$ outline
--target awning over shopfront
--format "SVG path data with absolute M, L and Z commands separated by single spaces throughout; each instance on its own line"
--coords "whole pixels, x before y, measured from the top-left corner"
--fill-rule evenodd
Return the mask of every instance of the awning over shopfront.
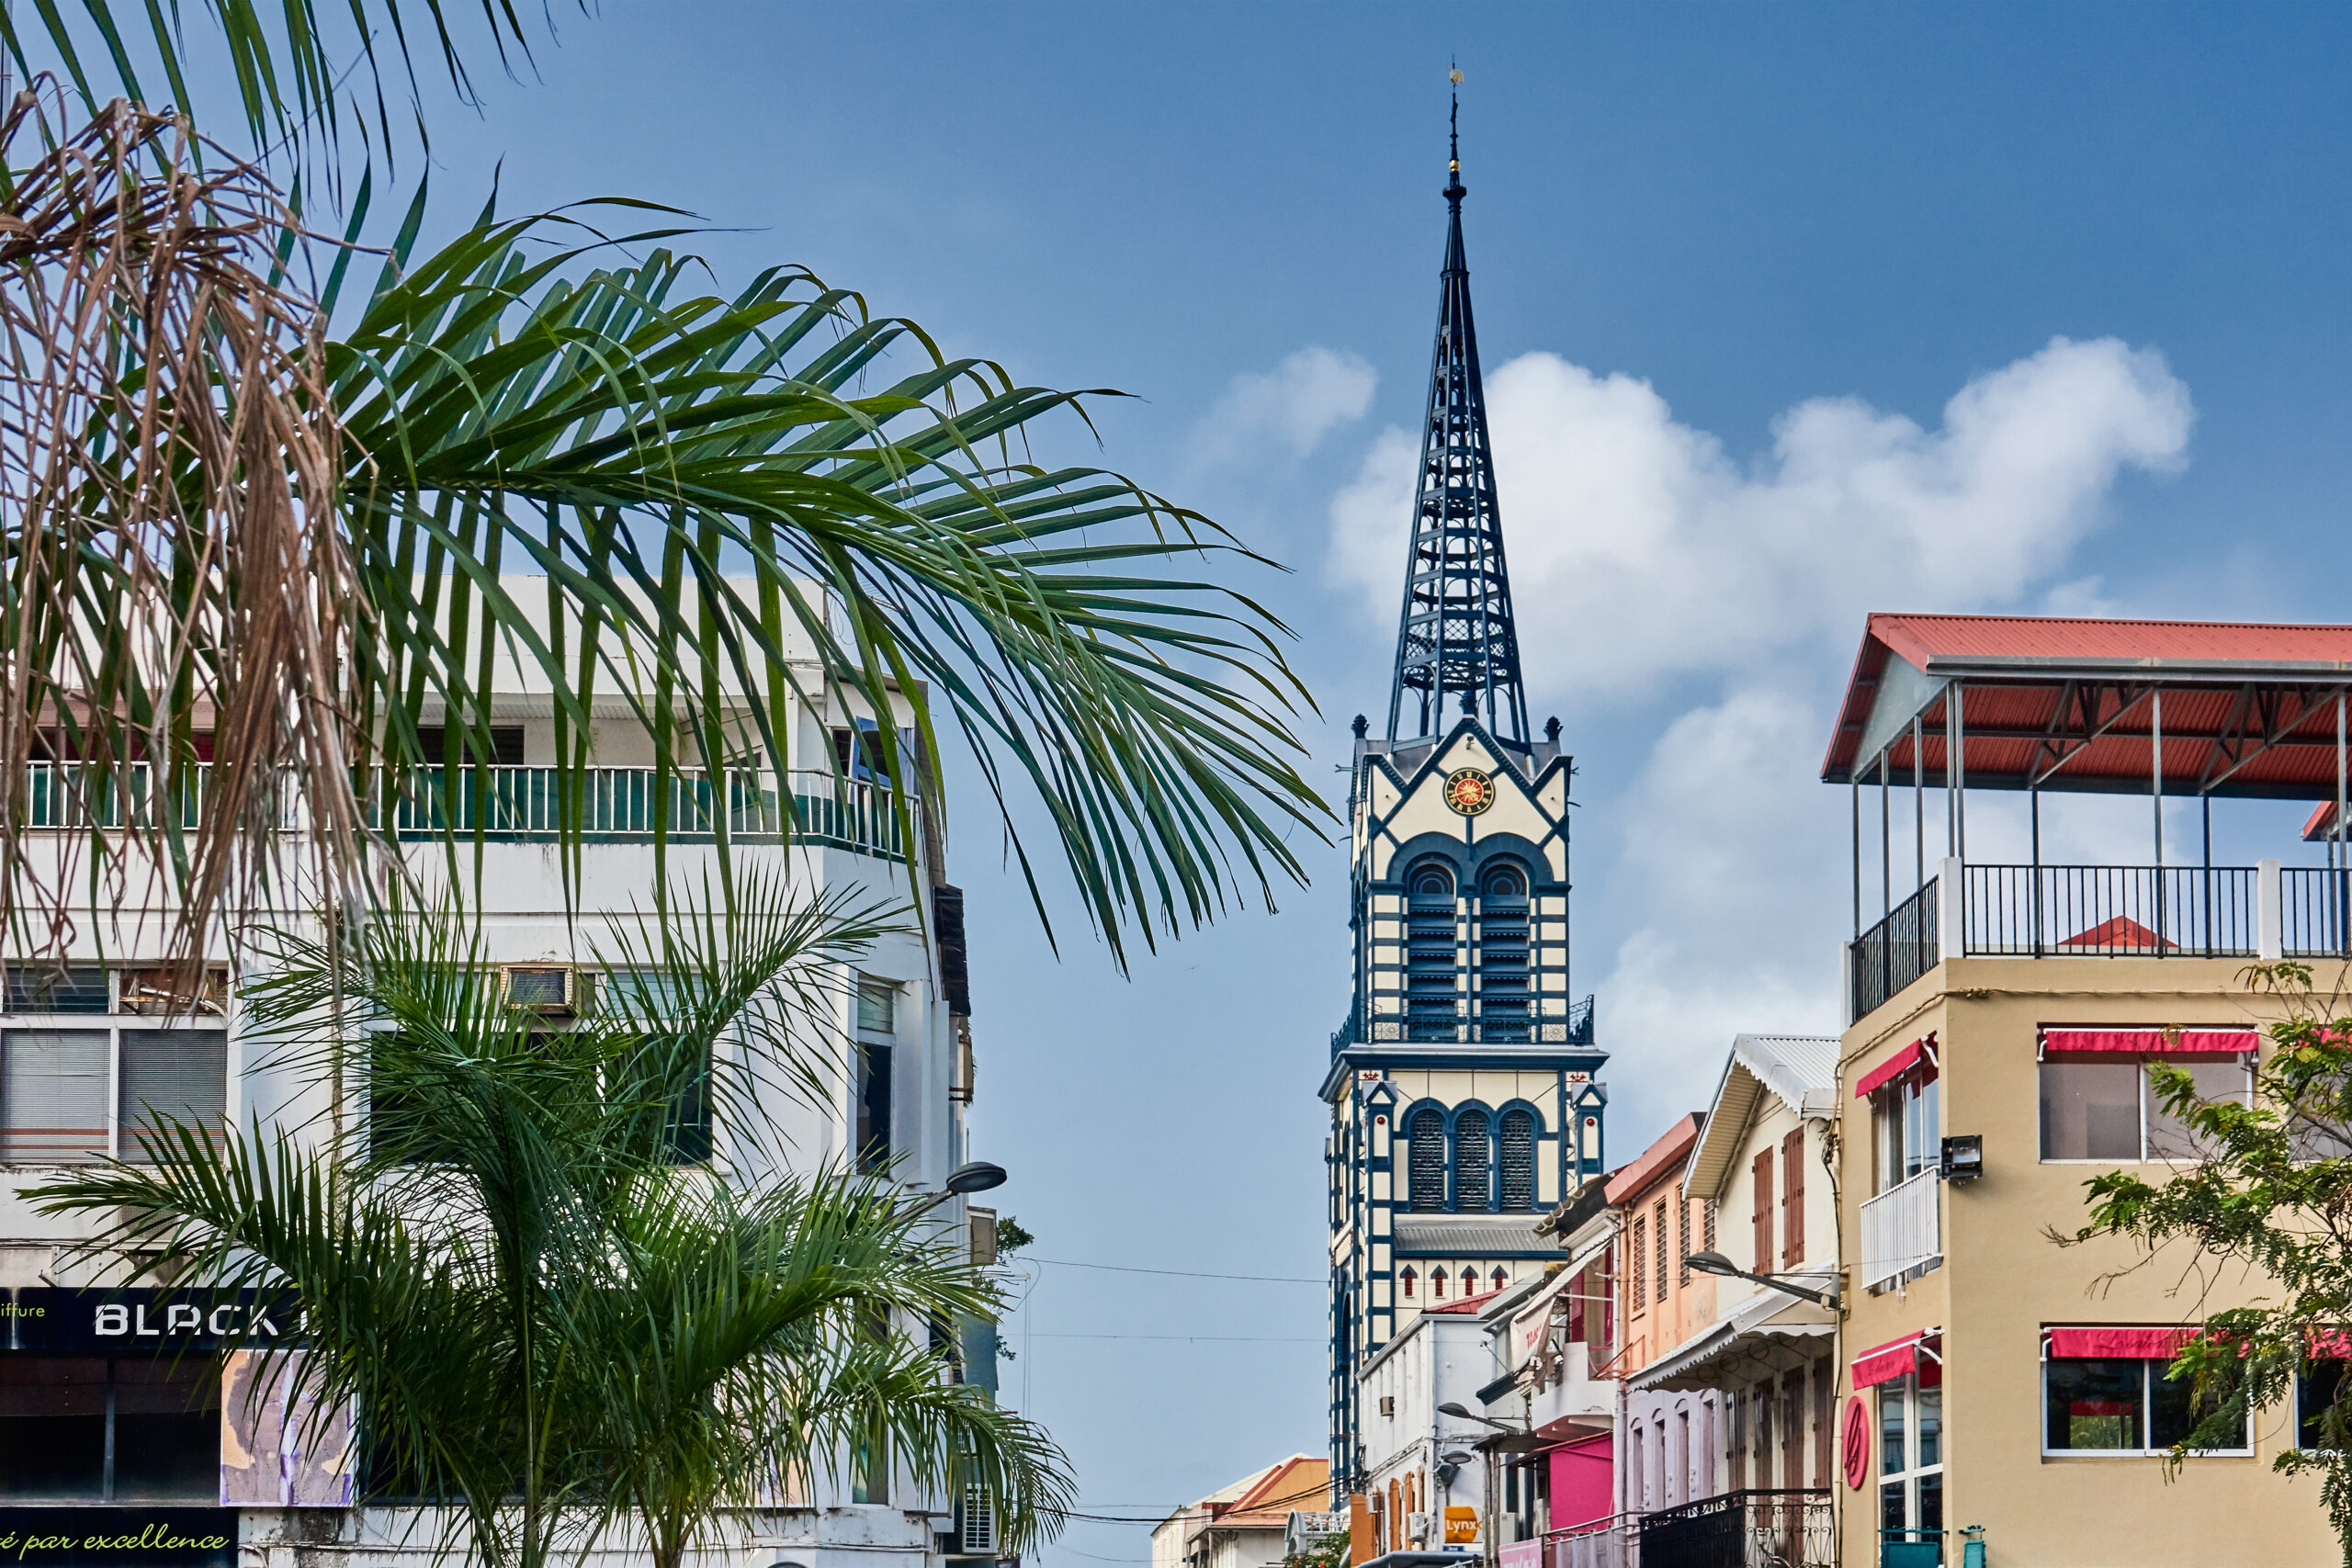
M 1903 1048 L 1878 1067 L 1862 1077 L 1856 1085 L 1856 1099 L 1866 1098 L 1878 1089 L 1900 1077 L 1924 1061 L 1932 1063 L 1936 1034 L 1930 1033 Z
M 1835 1331 L 1835 1325 L 1819 1306 L 1773 1292 L 1742 1303 L 1734 1314 L 1646 1366 L 1626 1382 L 1635 1391 L 1688 1392 L 1720 1386 L 1745 1368 L 1780 1371 L 1801 1366 L 1821 1352 Z
M 2041 1031 L 2041 1051 L 2046 1054 L 2084 1053 L 2179 1054 L 2250 1054 L 2258 1051 L 2261 1035 L 2253 1028 L 2063 1027 L 2044 1026 Z
M 2079 1327 L 2054 1327 L 2044 1331 L 2051 1359 L 2172 1359 L 2198 1330 L 2180 1326 L 2108 1325 Z
M 1917 1369 L 1922 1352 L 1936 1358 L 1940 1339 L 1940 1328 L 1930 1328 L 1914 1333 L 1863 1352 L 1852 1361 L 1852 1384 L 1856 1391 L 1897 1380 Z

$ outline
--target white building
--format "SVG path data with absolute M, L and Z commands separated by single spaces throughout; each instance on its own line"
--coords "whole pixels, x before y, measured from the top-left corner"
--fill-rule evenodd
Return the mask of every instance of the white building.
M 210 998 L 197 1017 L 156 1017 L 163 911 L 134 908 L 84 922 L 62 971 L 11 963 L 0 1018 L 0 1292 L 11 1355 L 0 1359 L 0 1525 L 26 1507 L 98 1533 L 130 1533 L 166 1516 L 179 1533 L 243 1542 L 185 1562 L 356 1568 L 426 1562 L 434 1543 L 390 1509 L 351 1510 L 355 1457 L 241 1452 L 209 1359 L 153 1349 L 228 1348 L 233 1303 L 198 1301 L 202 1325 L 141 1354 L 100 1335 L 107 1323 L 141 1322 L 154 1292 L 110 1288 L 106 1269 L 68 1257 L 89 1226 L 35 1216 L 17 1194 L 64 1168 L 130 1151 L 141 1105 L 166 1100 L 190 1120 L 241 1124 L 254 1112 L 290 1126 L 322 1106 L 323 1090 L 263 1074 L 241 1017 L 231 951 L 216 943 Z M 447 873 L 443 848 L 425 832 L 396 829 L 432 812 L 479 813 L 481 874 L 469 884 L 492 961 L 505 967 L 512 994 L 539 997 L 557 1014 L 594 994 L 596 944 L 650 908 L 660 864 L 673 886 L 696 886 L 717 863 L 710 811 L 728 809 L 736 863 L 773 867 L 806 894 L 849 891 L 923 912 L 841 975 L 839 1027 L 854 1044 L 848 1071 L 831 1071 L 825 1105 L 775 1107 L 794 1162 L 854 1161 L 933 1192 L 969 1154 L 966 1119 L 973 1078 L 960 892 L 946 883 L 936 817 L 914 801 L 915 832 L 904 835 L 855 743 L 878 719 L 834 696 L 794 703 L 793 755 L 813 764 L 717 805 L 693 769 L 670 779 L 666 858 L 656 859 L 652 750 L 622 700 L 604 698 L 590 739 L 593 788 L 573 899 L 565 898 L 563 854 L 549 815 L 557 746 L 552 696 L 511 664 L 493 679 L 492 755 L 480 771 L 481 795 L 418 797 L 394 826 L 416 876 L 430 886 Z M 991 1555 L 979 1520 L 966 1543 L 950 1501 L 921 1493 L 902 1475 L 831 1486 L 752 1520 L 744 1547 L 709 1557 L 748 1568 L 924 1568 L 955 1548 Z M 54 762 L 38 784 L 35 829 L 74 833 L 74 763 Z M 811 646 L 797 649 L 794 671 L 807 693 L 826 693 Z M 961 1198 L 935 1211 L 942 1227 L 969 1229 Z M 788 805 L 803 827 L 788 842 L 777 830 Z M 721 1161 L 732 1148 L 724 1127 L 715 1130 Z M 909 723 L 903 703 L 883 721 Z
M 1234 1483 L 1173 1514 L 1153 1529 L 1151 1568 L 1276 1568 L 1287 1552 L 1291 1523 L 1302 1509 L 1311 1510 L 1329 1495 L 1328 1461 L 1320 1458 L 1295 1455 Z

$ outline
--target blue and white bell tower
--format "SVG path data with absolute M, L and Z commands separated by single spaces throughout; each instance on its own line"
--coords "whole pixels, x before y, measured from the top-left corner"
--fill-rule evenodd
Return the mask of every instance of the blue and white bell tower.
M 1498 1290 L 1561 1256 L 1534 1228 L 1585 1178 L 1603 1169 L 1604 1093 L 1589 997 L 1576 999 L 1570 960 L 1570 791 L 1575 770 L 1553 719 L 1540 739 L 1529 733 L 1463 242 L 1458 145 L 1448 169 L 1448 233 L 1386 736 L 1357 718 L 1350 798 L 1354 995 L 1321 1089 L 1333 1116 L 1329 1145 L 1331 1309 L 1331 1472 L 1335 1501 L 1361 1483 L 1359 1371 L 1419 1311 Z

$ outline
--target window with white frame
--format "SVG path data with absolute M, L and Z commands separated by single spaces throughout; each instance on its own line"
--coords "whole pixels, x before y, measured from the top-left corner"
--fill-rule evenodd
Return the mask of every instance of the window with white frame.
M 2060 1329 L 2044 1333 L 2044 1454 L 2154 1455 L 2188 1440 L 2212 1404 L 2199 1408 L 2190 1380 L 2167 1378 L 2172 1354 L 2156 1352 L 2176 1337 L 2167 1330 L 2125 1329 Z M 2202 1451 L 2230 1453 L 2251 1451 L 2247 1434 L 2241 1432 L 2235 1440 Z
M 2188 1071 L 2200 1100 L 2249 1102 L 2253 1061 L 2250 1054 L 2196 1055 L 2180 1054 L 2048 1053 L 2039 1064 L 2040 1148 L 2043 1162 L 2083 1161 L 2119 1163 L 2197 1159 L 2203 1152 L 2185 1122 L 2166 1110 L 2150 1069 L 2162 1064 Z
M 141 1136 L 153 1140 L 173 1122 L 217 1138 L 225 1127 L 229 1105 L 225 969 L 204 970 L 192 997 L 173 970 L 74 965 L 62 969 L 11 965 L 5 976 L 5 1013 L 0 1013 L 0 1163 L 39 1166 L 87 1163 L 112 1156 L 138 1162 L 149 1156 Z
M 2324 1422 L 2346 1393 L 2346 1372 L 2352 1363 L 2343 1357 L 2308 1357 L 2297 1378 L 2297 1447 L 2309 1450 L 2333 1450 L 2343 1446 L 2340 1442 L 2329 1442 Z M 2352 1407 L 2340 1413 L 2347 1422 L 2352 1422 Z
M 1940 1163 L 1939 1071 L 1931 1062 L 1923 1061 L 1871 1092 L 1873 1133 L 1877 1154 L 1876 1191 L 1885 1192 Z
M 1944 1434 L 1942 1428 L 1941 1365 L 1923 1354 L 1916 1371 L 1876 1386 L 1880 1448 L 1880 1526 L 1883 1540 L 1939 1540 L 1943 1525 Z

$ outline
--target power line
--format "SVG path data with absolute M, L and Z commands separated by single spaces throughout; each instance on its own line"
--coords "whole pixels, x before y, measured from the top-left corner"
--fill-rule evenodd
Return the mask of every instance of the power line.
M 1158 1341 L 1320 1344 L 1323 1340 L 1317 1337 L 1253 1337 L 1040 1332 L 1034 1337 L 1119 1340 L 1153 1340 Z
M 1329 1280 L 1317 1278 L 1261 1276 L 1163 1269 L 1034 1258 L 1013 1261 L 1032 1261 L 1057 1266 L 1159 1276 L 1264 1282 L 1275 1282 L 1326 1285 Z

